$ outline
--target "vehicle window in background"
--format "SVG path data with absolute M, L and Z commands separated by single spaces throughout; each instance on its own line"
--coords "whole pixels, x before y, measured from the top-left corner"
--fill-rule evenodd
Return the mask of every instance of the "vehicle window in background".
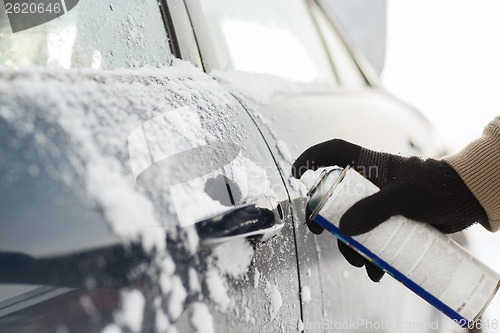
M 328 49 L 331 55 L 337 76 L 342 86 L 346 86 L 352 88 L 357 88 L 366 86 L 366 82 L 363 75 L 349 52 L 338 34 L 329 20 L 317 5 L 312 5 L 312 13 L 315 18 L 319 28 L 322 34 Z
M 219 63 L 216 68 L 208 68 L 228 71 L 235 70 L 268 74 L 278 76 L 300 82 L 331 82 L 335 80 L 328 56 L 305 3 L 301 0 L 278 0 L 274 1 L 262 0 L 249 1 L 245 0 L 200 0 L 200 4 L 216 54 Z
M 65 0 L 61 3 L 46 1 L 42 2 L 47 8 L 35 7 L 14 7 L 7 3 L 0 2 L 0 64 L 15 68 L 27 66 L 39 66 L 53 68 L 78 68 L 111 69 L 148 65 L 158 67 L 169 64 L 171 56 L 166 33 L 158 5 L 156 0 L 132 1 L 112 0 L 108 1 L 96 0 L 81 0 L 71 9 L 58 17 L 34 27 L 14 33 L 17 19 L 38 20 L 36 16 L 28 17 L 30 11 L 46 10 L 51 2 L 50 10 L 54 13 L 65 9 L 69 1 Z M 19 11 L 26 10 L 28 15 L 20 18 Z M 67 3 L 62 9 L 56 5 Z

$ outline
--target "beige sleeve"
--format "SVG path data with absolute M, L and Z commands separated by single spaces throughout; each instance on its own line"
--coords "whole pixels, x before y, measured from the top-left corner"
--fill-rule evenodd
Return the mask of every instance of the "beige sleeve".
M 494 119 L 485 129 L 482 136 L 468 145 L 461 151 L 455 154 L 444 157 L 443 160 L 449 164 L 458 173 L 486 211 L 489 221 L 489 225 L 483 226 L 492 231 L 496 231 L 500 229 L 500 116 Z

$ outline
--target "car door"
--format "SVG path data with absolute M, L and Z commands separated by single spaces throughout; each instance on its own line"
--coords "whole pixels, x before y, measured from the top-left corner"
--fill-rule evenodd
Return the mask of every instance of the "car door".
M 241 2 L 218 2 L 187 1 L 201 53 L 204 68 L 233 93 L 255 118 L 278 163 L 289 188 L 296 217 L 296 231 L 304 328 L 324 330 L 333 329 L 347 331 L 355 329 L 370 331 L 374 325 L 385 331 L 401 331 L 397 324 L 409 322 L 426 323 L 435 316 L 432 308 L 388 277 L 379 285 L 372 284 L 363 273 L 348 265 L 338 251 L 335 238 L 327 235 L 316 236 L 308 232 L 304 224 L 305 192 L 296 181 L 290 177 L 290 168 L 294 158 L 311 145 L 336 137 L 340 137 L 370 148 L 404 154 L 435 155 L 440 151 L 432 127 L 416 110 L 384 91 L 379 85 L 376 77 L 348 45 L 334 25 L 317 4 L 311 1 L 253 2 L 251 6 Z M 418 326 L 405 329 L 416 332 L 423 328 Z M 383 322 L 395 325 L 381 327 Z
M 286 117 L 291 123 L 300 124 L 300 139 L 291 131 L 278 126 L 274 128 L 277 137 L 288 143 L 291 156 L 297 156 L 311 145 L 337 137 L 374 149 L 406 155 L 436 156 L 439 152 L 439 145 L 431 126 L 416 110 L 382 90 L 373 76 L 363 71 L 363 63 L 356 61 L 351 50 L 343 43 L 341 36 L 318 6 L 312 3 L 311 12 L 321 32 L 337 73 L 338 85 L 331 93 L 308 94 L 298 97 L 278 98 L 260 111 L 278 121 Z M 335 240 L 327 235 L 315 236 L 308 232 L 306 226 L 301 224 L 297 232 L 302 288 L 307 285 L 311 300 L 303 305 L 305 328 L 336 329 L 340 331 L 349 331 L 353 330 L 368 331 L 380 330 L 388 332 L 420 332 L 428 329 L 425 325 L 438 317 L 434 309 L 394 280 L 387 277 L 378 285 L 370 282 L 365 273 L 349 265 L 339 253 Z M 301 214 L 305 209 L 298 204 L 297 214 Z M 300 196 L 292 194 L 292 200 Z M 305 220 L 301 215 L 297 220 Z
M 270 331 L 289 322 L 297 323 L 300 317 L 297 262 L 291 212 L 287 190 L 268 147 L 254 121 L 236 99 L 215 81 L 188 63 L 175 59 L 169 50 L 176 50 L 164 29 L 160 8 L 154 0 L 128 7 L 88 0 L 79 4 L 66 14 L 18 36 L 8 29 L 7 15 L 2 15 L 6 43 L 2 45 L 2 64 L 7 65 L 0 75 L 1 174 L 0 269 L 0 329 L 8 332 L 62 330 L 88 332 L 104 330 L 165 331 L 177 327 L 183 331 L 201 328 L 200 324 L 219 332 L 235 330 L 250 331 L 256 325 Z M 277 236 L 274 240 L 261 244 L 261 237 Z M 232 229 L 213 228 L 221 221 Z M 175 27 L 180 31 L 192 29 L 188 25 Z M 204 228 L 194 227 L 203 219 Z M 250 236 L 258 242 L 249 242 L 245 236 Z M 260 226 L 271 233 L 262 234 Z

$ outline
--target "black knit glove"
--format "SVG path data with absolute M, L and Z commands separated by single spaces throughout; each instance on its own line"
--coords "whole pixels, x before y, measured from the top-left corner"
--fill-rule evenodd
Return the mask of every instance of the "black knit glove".
M 293 165 L 292 171 L 293 177 L 300 178 L 307 169 L 315 170 L 321 167 L 337 165 L 343 167 L 350 165 L 382 190 L 356 203 L 342 217 L 339 226 L 341 232 L 352 237 L 371 230 L 394 215 L 402 215 L 413 220 L 429 223 L 444 233 L 453 233 L 466 228 L 476 222 L 487 224 L 488 219 L 485 211 L 457 173 L 445 162 L 432 159 L 423 160 L 417 157 L 407 158 L 395 155 L 373 151 L 339 139 L 334 139 L 311 147 L 301 154 Z M 369 277 L 378 282 L 384 273 L 371 264 L 350 248 L 339 241 L 339 248 L 348 261 L 359 268 L 365 264 Z M 319 234 L 323 229 L 310 219 L 307 223 L 310 231 Z

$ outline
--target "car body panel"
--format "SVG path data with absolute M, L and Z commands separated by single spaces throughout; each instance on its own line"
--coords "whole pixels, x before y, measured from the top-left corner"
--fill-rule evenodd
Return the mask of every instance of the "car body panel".
M 336 239 L 328 234 L 317 236 L 309 232 L 303 223 L 306 200 L 304 190 L 290 175 L 292 160 L 310 146 L 336 137 L 345 139 L 370 148 L 408 155 L 419 154 L 434 155 L 438 148 L 432 127 L 417 111 L 379 89 L 341 90 L 325 91 L 318 88 L 312 92 L 300 85 L 283 81 L 281 89 L 277 87 L 278 81 L 267 80 L 267 85 L 263 84 L 252 94 L 251 85 L 235 85 L 235 80 L 242 77 L 241 73 L 218 73 L 219 81 L 237 96 L 244 106 L 252 111 L 273 153 L 277 158 L 291 195 L 294 211 L 301 290 L 307 289 L 306 301 L 302 298 L 303 319 L 305 327 L 323 329 L 349 322 L 356 318 L 392 324 L 409 320 L 425 321 L 435 315 L 433 308 L 387 276 L 381 284 L 373 284 L 365 274 L 350 266 L 339 253 Z M 243 75 L 250 82 L 265 82 L 265 78 L 258 79 L 258 73 L 249 76 Z M 258 96 L 259 90 L 266 90 L 269 94 L 265 100 L 245 97 Z M 397 328 L 387 328 L 386 332 L 397 332 Z M 339 328 L 350 332 L 352 326 Z M 379 306 L 380 301 L 387 305 L 384 309 Z M 404 307 L 406 311 L 399 311 L 398 307 Z
M 286 225 L 278 239 L 258 246 L 254 254 L 259 263 L 260 284 L 255 286 L 253 280 L 229 277 L 214 261 L 209 250 L 197 249 L 198 245 L 191 227 L 179 228 L 175 209 L 179 208 L 160 178 L 150 188 L 139 188 L 134 182 L 134 168 L 130 160 L 130 134 L 138 127 L 159 116 L 166 117 L 155 138 L 149 140 L 150 146 L 167 147 L 178 138 L 189 140 L 191 133 L 189 127 L 177 134 L 170 125 L 168 116 L 188 105 L 197 117 L 207 142 L 222 141 L 232 142 L 239 147 L 239 155 L 223 167 L 225 176 L 240 194 L 234 206 L 267 194 L 283 204 L 284 220 L 291 221 L 288 193 L 269 150 L 253 121 L 235 99 L 210 78 L 186 63 L 179 61 L 171 67 L 162 70 L 97 72 L 91 71 L 5 71 L 1 75 L 2 134 L 4 138 L 2 172 L 15 190 L 31 189 L 20 193 L 26 203 L 38 198 L 47 214 L 37 214 L 37 219 L 22 213 L 25 205 L 13 206 L 9 193 L 1 193 L 11 200 L 2 200 L 2 211 L 10 211 L 9 215 L 2 215 L 2 228 L 11 228 L 0 234 L 2 250 L 32 256 L 34 261 L 47 260 L 64 261 L 68 254 L 68 244 L 54 243 L 40 232 L 35 235 L 21 232 L 35 228 L 45 232 L 49 226 L 58 230 L 57 237 L 71 244 L 72 261 L 77 264 L 81 254 L 104 251 L 103 245 L 141 241 L 140 252 L 150 253 L 155 248 L 160 251 L 168 243 L 167 251 L 178 269 L 170 275 L 184 277 L 177 289 L 186 291 L 185 308 L 199 299 L 211 302 L 215 309 L 223 309 L 222 320 L 215 321 L 218 331 L 224 331 L 239 322 L 248 326 L 251 320 L 260 322 L 259 316 L 270 318 L 270 287 L 280 294 L 283 304 L 267 323 L 270 330 L 278 322 L 294 320 L 301 314 L 297 295 L 298 277 L 291 223 Z M 180 195 L 184 192 L 197 206 L 197 213 L 206 209 L 208 215 L 231 209 L 220 203 L 214 205 L 220 210 L 212 211 L 209 203 L 213 201 L 196 182 L 203 184 L 222 172 L 216 169 L 207 175 L 173 186 Z M 72 224 L 78 221 L 90 228 L 93 223 L 101 223 L 102 228 L 113 230 L 108 240 L 101 231 L 102 241 L 96 237 L 82 238 L 83 233 L 75 233 Z M 226 286 L 229 303 L 221 305 L 206 282 L 206 270 L 212 270 L 213 280 Z M 151 304 L 158 296 L 153 291 L 158 289 L 158 282 L 145 272 L 141 289 Z M 23 321 L 17 322 L 14 318 L 24 318 L 21 311 L 30 311 L 34 308 L 30 305 L 1 318 L 0 322 L 10 328 L 23 327 Z M 193 269 L 202 287 L 196 290 L 190 287 L 188 273 Z M 36 307 L 38 316 L 43 316 L 44 311 L 51 311 L 55 300 Z M 201 165 L 211 164 L 209 159 L 217 156 L 194 156 Z M 249 306 L 259 309 L 259 313 L 240 316 Z M 83 286 L 63 278 L 61 283 L 78 288 Z M 76 214 L 75 204 L 83 207 L 75 220 L 70 213 Z M 29 239 L 34 236 L 44 243 L 38 246 Z M 174 323 L 184 310 L 168 318 Z M 59 326 L 76 318 L 60 318 Z M 44 283 L 42 274 L 38 280 L 34 275 L 30 281 Z M 8 239 L 13 232 L 17 235 L 14 244 Z M 159 298 L 168 300 L 174 296 L 167 293 Z M 80 222 L 88 215 L 93 222 Z M 143 221 L 135 221 L 134 217 L 143 216 Z M 82 268 L 81 276 L 91 273 Z M 70 237 L 77 237 L 80 243 L 72 241 Z M 8 299 L 1 306 L 9 307 Z M 36 166 L 37 170 L 29 170 L 29 166 Z M 121 196 L 113 195 L 117 188 Z
M 412 108 L 378 89 L 364 89 L 356 91 L 334 91 L 330 93 L 306 93 L 302 95 L 289 97 L 285 95 L 277 98 L 258 110 L 267 118 L 277 137 L 287 143 L 292 155 L 296 156 L 312 145 L 337 137 L 359 144 L 371 149 L 406 155 L 411 154 L 418 154 L 426 156 L 431 156 L 435 154 L 438 148 L 432 127 L 425 119 Z

